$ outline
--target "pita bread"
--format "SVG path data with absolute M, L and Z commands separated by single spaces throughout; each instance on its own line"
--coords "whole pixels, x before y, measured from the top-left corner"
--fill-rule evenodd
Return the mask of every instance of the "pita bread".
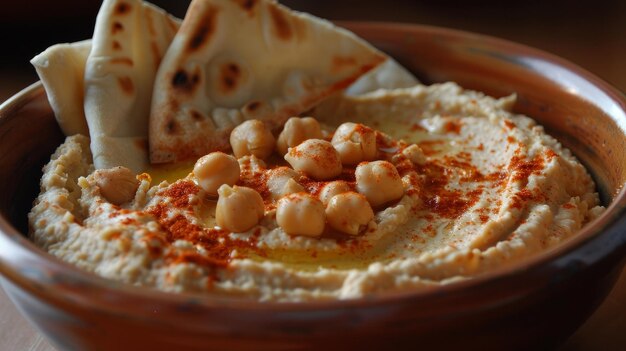
M 94 164 L 97 169 L 124 166 L 136 172 L 144 171 L 148 164 L 147 144 L 149 111 L 154 79 L 157 69 L 166 50 L 179 27 L 179 21 L 161 9 L 139 0 L 105 0 L 97 16 L 93 40 L 93 46 L 86 63 L 85 74 L 85 91 L 84 108 L 90 135 Z
M 91 49 L 91 40 L 79 41 L 81 42 L 60 44 L 52 46 L 33 58 L 30 62 L 35 68 L 44 86 L 50 104 L 61 129 L 65 135 L 81 134 L 87 136 L 89 134 L 83 108 L 84 88 L 83 82 L 84 78 L 85 63 Z
M 361 77 L 345 91 L 346 95 L 359 95 L 368 93 L 380 89 L 388 89 L 407 88 L 419 84 L 419 81 L 407 70 L 390 57 L 384 62 L 384 63 Z
M 280 125 L 289 117 L 306 111 L 331 94 L 346 88 L 362 75 L 382 63 L 386 57 L 355 35 L 324 20 L 305 14 L 292 11 L 270 0 L 193 0 L 181 27 L 165 56 L 156 78 L 150 120 L 150 158 L 153 163 L 171 162 L 201 156 L 211 151 L 229 149 L 228 135 L 235 126 L 248 119 L 262 119 L 272 127 Z

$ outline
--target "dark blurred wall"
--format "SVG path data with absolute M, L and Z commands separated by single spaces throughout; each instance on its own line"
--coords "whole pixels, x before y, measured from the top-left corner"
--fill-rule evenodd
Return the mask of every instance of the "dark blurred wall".
M 581 1 L 567 0 L 540 1 L 450 0 L 395 0 L 373 1 L 345 0 L 283 0 L 283 4 L 298 10 L 305 11 L 328 19 L 409 22 L 457 28 L 500 37 L 520 42 L 558 54 L 586 68 L 626 91 L 626 1 L 614 0 Z M 97 0 L 25 0 L 3 2 L 3 8 L 0 14 L 0 35 L 4 48 L 0 65 L 0 80 L 10 79 L 19 87 L 37 79 L 28 62 L 34 55 L 55 43 L 75 41 L 91 37 L 96 15 L 101 2 Z M 180 17 L 184 16 L 189 1 L 157 0 L 153 2 Z M 0 95 L 0 101 L 7 96 Z

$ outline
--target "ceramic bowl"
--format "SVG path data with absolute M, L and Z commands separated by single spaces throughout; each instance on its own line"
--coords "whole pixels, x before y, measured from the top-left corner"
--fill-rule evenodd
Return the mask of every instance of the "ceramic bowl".
M 557 57 L 514 43 L 469 33 L 425 26 L 375 23 L 344 23 L 351 29 L 394 57 L 428 83 L 452 80 L 465 87 L 500 96 L 516 93 L 519 98 L 515 110 L 533 117 L 575 154 L 587 166 L 597 183 L 607 211 L 572 239 L 553 249 L 512 266 L 433 291 L 390 293 L 358 300 L 282 304 L 169 294 L 130 286 L 97 277 L 58 260 L 34 246 L 25 236 L 27 230 L 26 215 L 39 189 L 40 169 L 63 139 L 41 85 L 37 83 L 14 96 L 0 107 L 0 269 L 2 286 L 20 309 L 60 350 L 112 350 L 129 349 L 152 350 L 256 350 L 411 348 L 453 348 L 524 349 L 557 345 L 576 329 L 600 303 L 609 291 L 623 267 L 626 247 L 626 195 L 622 187 L 626 180 L 626 98 L 613 88 L 591 74 Z

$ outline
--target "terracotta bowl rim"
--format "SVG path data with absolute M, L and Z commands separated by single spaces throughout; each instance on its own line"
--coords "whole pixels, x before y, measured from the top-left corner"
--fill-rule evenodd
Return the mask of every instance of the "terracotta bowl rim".
M 19 264 L 25 262 L 35 263 L 48 274 L 53 273 L 65 277 L 64 283 L 73 282 L 77 286 L 89 285 L 91 294 L 84 301 L 99 299 L 111 312 L 117 308 L 113 302 L 106 303 L 104 296 L 114 294 L 146 303 L 183 304 L 191 302 L 199 308 L 209 308 L 239 310 L 288 311 L 302 311 L 395 304 L 401 301 L 416 302 L 447 295 L 454 295 L 491 282 L 514 279 L 548 268 L 552 262 L 573 260 L 576 252 L 593 240 L 599 240 L 602 234 L 617 226 L 626 215 L 626 189 L 623 185 L 602 215 L 587 225 L 573 237 L 551 249 L 511 265 L 485 273 L 475 277 L 441 286 L 434 289 L 382 293 L 355 299 L 294 302 L 262 302 L 257 300 L 199 294 L 178 294 L 134 286 L 100 277 L 93 273 L 84 271 L 49 254 L 38 247 L 11 225 L 4 216 L 0 216 L 0 271 L 2 277 L 21 287 L 27 283 L 38 284 L 33 276 L 23 275 L 19 270 Z M 487 43 L 510 50 L 523 52 L 533 57 L 566 68 L 599 89 L 621 107 L 626 115 L 626 95 L 593 74 L 566 60 L 552 54 L 528 46 L 482 34 L 435 26 L 388 22 L 343 21 L 339 23 L 353 29 L 357 28 L 378 27 L 388 29 L 438 33 L 462 39 L 470 39 Z M 9 112 L 16 110 L 36 99 L 46 98 L 42 83 L 38 81 L 17 93 L 0 105 L 0 120 Z M 129 313 L 127 308 L 119 307 L 120 312 Z M 616 246 L 611 252 L 625 249 Z M 68 290 L 66 285 L 62 289 Z

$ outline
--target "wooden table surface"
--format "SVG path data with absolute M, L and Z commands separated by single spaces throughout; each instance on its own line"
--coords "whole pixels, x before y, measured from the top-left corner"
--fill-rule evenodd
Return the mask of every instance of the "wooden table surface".
M 283 0 L 287 5 L 328 18 L 341 20 L 352 19 L 423 23 L 468 30 L 505 38 L 549 51 L 566 58 L 598 75 L 622 90 L 626 92 L 626 1 L 614 0 L 597 0 L 591 3 L 560 0 L 545 2 L 522 1 L 511 4 L 497 0 L 455 1 L 402 1 L 386 0 L 384 8 L 377 2 L 350 0 L 322 0 L 307 2 L 292 0 Z M 23 36 L 14 36 L 13 43 L 8 44 L 17 49 L 3 54 L 4 60 L 13 53 L 12 62 L 0 64 L 0 102 L 36 80 L 36 76 L 27 63 L 30 57 L 52 43 L 82 39 L 91 30 L 83 18 L 93 18 L 98 6 L 97 2 L 61 0 L 54 5 L 80 4 L 74 18 L 54 23 L 55 32 L 42 39 L 40 27 L 23 26 L 23 22 L 11 20 L 27 14 L 32 17 L 31 5 L 20 7 L 20 2 L 12 2 L 13 6 L 0 15 L 0 32 L 20 32 L 38 40 L 26 43 L 22 41 Z M 600 350 L 609 351 L 626 350 L 626 269 L 611 293 L 601 306 L 579 330 L 563 345 L 562 350 Z M 24 319 L 0 288 L 0 351 L 26 350 L 33 351 L 49 351 L 55 349 Z M 185 1 L 177 2 L 154 0 L 179 17 L 183 14 L 186 7 Z M 54 11 L 57 7 L 53 7 L 45 14 L 71 16 L 72 12 Z M 45 20 L 46 16 L 40 14 L 41 20 Z

